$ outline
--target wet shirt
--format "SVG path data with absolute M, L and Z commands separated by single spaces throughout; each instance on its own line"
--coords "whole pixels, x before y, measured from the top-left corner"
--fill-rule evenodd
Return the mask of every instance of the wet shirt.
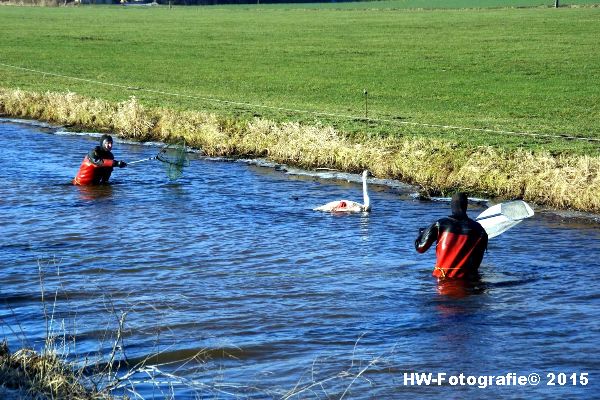
M 423 231 L 415 241 L 415 248 L 420 253 L 427 251 L 433 243 L 437 241 L 436 252 L 437 260 L 433 275 L 439 278 L 463 278 L 476 276 L 488 242 L 488 235 L 479 223 L 466 217 L 450 216 L 439 220 Z

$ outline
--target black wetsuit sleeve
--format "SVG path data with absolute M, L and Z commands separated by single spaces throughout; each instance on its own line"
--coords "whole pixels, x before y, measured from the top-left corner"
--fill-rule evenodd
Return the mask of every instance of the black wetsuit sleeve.
M 487 232 L 482 228 L 483 231 L 482 236 L 482 259 L 483 257 L 483 253 L 486 253 L 489 240 L 489 238 Z
M 95 147 L 88 152 L 88 158 L 92 164 L 96 165 L 97 166 L 102 166 L 103 159 L 102 158 L 99 153 L 100 153 L 99 148 Z
M 423 253 L 429 249 L 434 242 L 438 239 L 439 231 L 439 222 L 436 222 L 421 232 L 415 241 L 415 248 L 419 253 Z
M 104 159 L 114 160 L 114 157 L 111 152 L 104 150 L 99 146 L 97 146 L 88 152 L 88 158 L 91 163 L 99 167 L 104 166 Z
M 484 254 L 487 249 L 489 239 L 487 233 L 483 227 L 476 221 L 470 220 L 476 227 L 476 228 L 479 233 L 480 241 L 479 241 L 475 250 L 473 254 L 473 264 L 479 266 L 483 260 Z
M 483 259 L 485 252 L 487 249 L 488 240 L 488 236 L 486 232 L 484 230 L 480 242 L 476 250 L 474 251 L 473 256 L 473 263 L 474 265 L 479 266 L 481 263 Z

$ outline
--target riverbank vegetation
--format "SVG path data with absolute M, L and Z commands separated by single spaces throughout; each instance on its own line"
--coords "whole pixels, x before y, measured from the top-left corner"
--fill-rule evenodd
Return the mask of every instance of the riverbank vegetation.
M 111 399 L 109 395 L 94 392 L 83 387 L 78 377 L 67 364 L 53 353 L 41 354 L 29 349 L 22 349 L 14 353 L 10 352 L 7 345 L 4 341 L 0 346 L 0 382 L 5 391 L 0 393 L 5 399 L 40 399 L 50 398 L 80 400 L 97 399 Z
M 327 167 L 353 171 L 369 168 L 378 176 L 393 178 L 420 185 L 433 194 L 457 189 L 504 198 L 520 197 L 553 207 L 600 211 L 600 89 L 594 79 L 600 75 L 600 50 L 595 39 L 600 28 L 600 8 L 570 8 L 403 10 L 393 7 L 397 2 L 377 2 L 377 7 L 340 4 L 338 8 L 290 6 L 253 6 L 198 8 L 128 8 L 108 7 L 34 8 L 4 7 L 0 18 L 3 36 L 0 66 L 0 113 L 40 119 L 92 129 L 114 131 L 142 140 L 183 138 L 210 155 L 258 156 L 306 167 Z
M 382 137 L 353 139 L 329 126 L 305 125 L 295 122 L 280 123 L 260 118 L 244 122 L 207 113 L 143 107 L 135 97 L 123 102 L 112 103 L 80 96 L 73 93 L 39 93 L 16 90 L 0 90 L 0 114 L 38 119 L 95 130 L 117 132 L 125 137 L 140 140 L 162 140 L 168 142 L 182 139 L 210 156 L 266 157 L 274 161 L 310 168 L 319 166 L 348 171 L 372 170 L 376 176 L 389 177 L 420 185 L 431 193 L 446 192 L 458 189 L 504 198 L 519 198 L 560 208 L 570 208 L 596 212 L 600 210 L 600 156 L 552 154 L 525 150 L 509 150 L 487 146 L 470 147 L 452 141 L 430 139 Z

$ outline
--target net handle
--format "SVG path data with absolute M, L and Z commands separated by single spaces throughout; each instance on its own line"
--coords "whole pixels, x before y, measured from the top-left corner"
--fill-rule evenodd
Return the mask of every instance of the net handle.
M 133 161 L 126 163 L 129 165 L 131 165 L 139 163 L 157 159 L 160 161 L 167 162 L 166 160 L 162 160 L 160 157 L 166 150 L 169 147 L 167 146 L 166 146 L 162 148 L 155 156 L 138 160 Z
M 151 157 L 149 158 L 142 159 L 134 161 L 133 161 L 126 163 L 129 165 L 131 165 L 147 161 L 152 160 L 157 158 L 155 157 Z

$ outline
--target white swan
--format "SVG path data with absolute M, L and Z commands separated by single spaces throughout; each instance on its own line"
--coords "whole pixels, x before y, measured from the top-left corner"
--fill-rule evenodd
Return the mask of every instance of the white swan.
M 354 201 L 347 200 L 343 200 L 333 201 L 319 207 L 313 209 L 314 211 L 337 212 L 369 212 L 371 208 L 370 200 L 367 189 L 367 179 L 368 171 L 366 170 L 362 172 L 363 194 L 363 198 L 364 204 L 359 203 Z

